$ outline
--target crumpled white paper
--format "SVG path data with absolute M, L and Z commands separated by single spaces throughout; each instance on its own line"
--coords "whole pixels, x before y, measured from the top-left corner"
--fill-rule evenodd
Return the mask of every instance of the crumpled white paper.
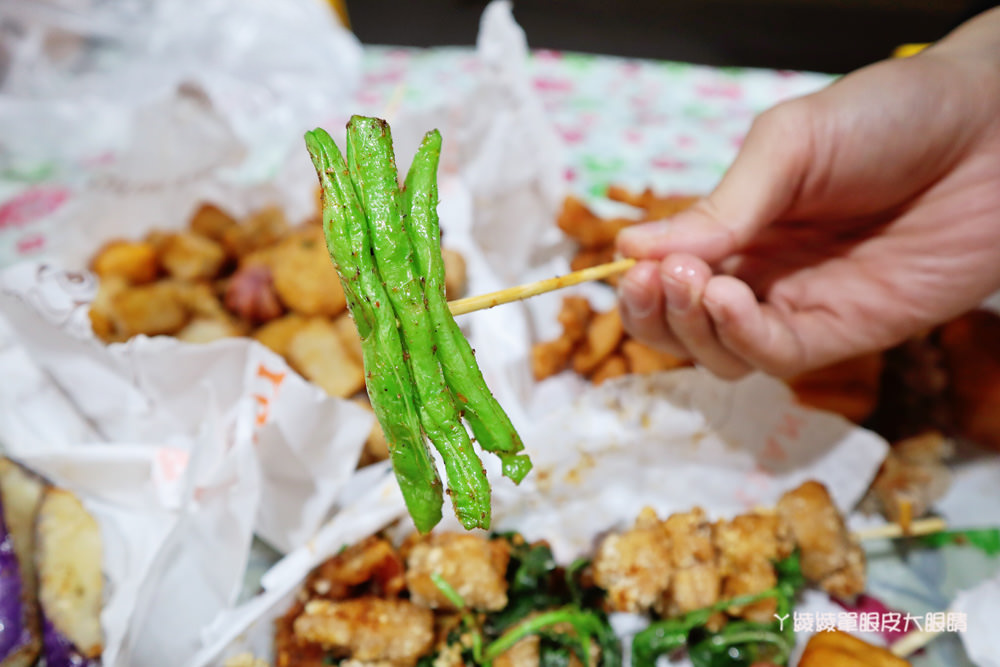
M 284 362 L 254 341 L 229 340 L 198 347 L 161 337 L 108 346 L 94 340 L 85 314 L 95 287 L 91 275 L 77 270 L 104 236 L 138 236 L 147 228 L 177 225 L 156 216 L 156 192 L 120 200 L 103 191 L 94 205 L 77 210 L 115 216 L 81 217 L 66 228 L 79 242 L 56 263 L 20 264 L 0 274 L 0 308 L 20 342 L 0 349 L 0 370 L 19 380 L 0 389 L 0 439 L 15 453 L 83 494 L 105 532 L 112 597 L 102 619 L 108 638 L 107 665 L 214 665 L 245 648 L 267 656 L 275 618 L 310 568 L 342 547 L 405 517 L 405 509 L 386 465 L 352 472 L 372 417 L 353 404 L 329 398 L 288 369 Z M 597 532 L 628 524 L 646 503 L 665 513 L 700 503 L 715 517 L 770 502 L 809 476 L 826 482 L 842 510 L 854 504 L 883 457 L 886 443 L 838 418 L 799 408 L 781 383 L 759 376 L 728 385 L 697 371 L 620 380 L 595 389 L 568 374 L 535 384 L 527 357 L 533 341 L 551 336 L 560 294 L 463 316 L 487 382 L 521 431 L 537 469 L 519 489 L 500 477 L 494 456 L 483 455 L 496 491 L 495 523 L 551 540 L 560 559 L 588 550 Z M 486 64 L 481 83 L 467 98 L 421 115 L 390 118 L 402 169 L 425 130 L 438 126 L 445 139 L 441 179 L 441 212 L 445 241 L 467 257 L 471 292 L 478 293 L 567 270 L 566 246 L 552 222 L 563 193 L 559 145 L 523 79 L 524 37 L 505 2 L 495 2 L 485 11 L 477 50 Z M 288 552 L 263 578 L 260 595 L 234 606 L 253 532 Z M 600 286 L 584 286 L 602 308 L 613 296 Z M 146 532 L 131 530 L 122 512 L 144 523 Z M 235 192 L 222 188 L 215 200 L 225 205 Z
M 1000 646 L 998 642 L 995 623 L 1000 606 L 1000 575 L 984 582 L 969 590 L 959 593 L 948 611 L 965 615 L 967 627 L 960 632 L 961 640 L 970 659 L 979 667 L 1000 667 Z

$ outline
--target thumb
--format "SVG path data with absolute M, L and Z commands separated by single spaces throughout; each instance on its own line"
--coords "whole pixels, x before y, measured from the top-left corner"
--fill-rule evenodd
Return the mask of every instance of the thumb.
M 672 253 L 690 253 L 711 264 L 717 262 L 744 247 L 759 230 L 780 217 L 795 202 L 805 178 L 812 154 L 812 125 L 814 118 L 810 111 L 809 98 L 801 98 L 775 107 L 760 115 L 754 122 L 737 157 L 715 190 L 692 207 L 666 220 L 627 227 L 618 234 L 618 249 L 623 255 L 644 259 L 661 259 Z

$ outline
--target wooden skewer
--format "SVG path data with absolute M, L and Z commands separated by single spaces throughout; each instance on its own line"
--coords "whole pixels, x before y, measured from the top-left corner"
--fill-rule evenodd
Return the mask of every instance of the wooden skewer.
M 601 279 L 614 274 L 623 272 L 635 265 L 636 260 L 630 258 L 607 263 L 573 272 L 562 276 L 546 279 L 485 294 L 456 300 L 448 304 L 453 315 L 459 315 L 527 298 L 551 291 L 585 282 Z
M 915 653 L 927 645 L 941 634 L 940 632 L 920 630 L 908 633 L 889 647 L 890 652 L 894 655 L 901 658 L 905 658 Z
M 947 529 L 947 523 L 941 518 L 933 517 L 909 522 L 908 530 L 898 523 L 892 523 L 853 532 L 853 537 L 859 541 L 878 539 L 886 539 L 907 536 L 915 536 L 926 535 L 941 532 Z

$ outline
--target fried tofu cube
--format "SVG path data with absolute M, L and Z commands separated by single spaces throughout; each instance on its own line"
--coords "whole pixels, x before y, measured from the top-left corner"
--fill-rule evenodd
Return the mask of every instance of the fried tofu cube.
M 364 662 L 386 661 L 398 667 L 408 667 L 416 664 L 417 660 L 431 650 L 434 638 L 433 612 L 410 601 L 398 599 L 388 600 L 375 597 L 364 597 L 342 601 L 312 600 L 306 603 L 304 611 L 293 623 L 294 634 L 300 641 L 319 644 L 323 648 L 344 654 L 351 659 Z
M 156 280 L 159 270 L 159 263 L 155 248 L 152 244 L 145 242 L 136 242 L 119 240 L 111 242 L 102 248 L 93 260 L 91 266 L 93 271 L 102 279 L 116 277 L 135 285 L 148 283 Z
M 223 240 L 228 230 L 238 225 L 237 220 L 213 204 L 203 204 L 190 220 L 189 225 L 190 230 L 195 233 L 218 242 Z
M 508 543 L 503 540 L 491 540 L 472 534 L 448 533 L 436 533 L 416 539 L 408 551 L 406 580 L 413 602 L 435 609 L 456 610 L 454 606 L 430 577 L 436 573 L 457 592 L 468 607 L 478 610 L 495 611 L 503 609 L 507 603 L 507 590 L 506 571 L 510 556 Z
M 602 540 L 593 563 L 595 583 L 606 591 L 611 609 L 615 611 L 641 613 L 660 603 L 670 586 L 672 573 L 670 539 L 652 508 L 644 508 L 631 529 L 622 533 L 608 535 Z
M 337 273 L 322 237 L 322 230 L 316 229 L 315 233 L 292 236 L 282 242 L 275 252 L 271 262 L 274 287 L 281 301 L 291 310 L 305 316 L 337 316 L 346 309 L 346 299 Z
M 177 339 L 185 342 L 199 344 L 208 343 L 225 338 L 241 336 L 243 332 L 234 323 L 215 319 L 195 318 L 176 334 Z
M 180 232 L 166 237 L 160 245 L 160 261 L 167 272 L 176 279 L 191 281 L 207 280 L 217 276 L 226 258 L 223 248 L 216 242 L 204 236 L 191 232 Z
M 583 342 L 574 353 L 572 359 L 573 368 L 578 373 L 586 375 L 592 372 L 616 349 L 624 334 L 624 328 L 617 307 L 608 311 L 595 315 L 590 324 Z
M 324 389 L 329 395 L 344 398 L 355 394 L 365 386 L 364 369 L 342 342 L 336 327 L 328 319 L 314 318 L 292 337 L 288 345 L 287 356 L 289 363 L 307 379 Z
M 309 324 L 310 319 L 294 313 L 290 313 L 272 320 L 260 327 L 253 333 L 253 337 L 279 355 L 283 357 L 287 356 L 292 339 Z
M 445 270 L 445 276 L 446 298 L 450 300 L 460 298 L 465 295 L 467 284 L 467 272 L 465 259 L 459 252 L 444 247 L 441 252 Z
M 836 630 L 827 632 L 818 632 L 811 637 L 799 662 L 799 667 L 909 667 L 910 663 L 887 650 L 867 643 L 860 639 L 844 632 Z
M 111 297 L 111 319 L 115 329 L 123 334 L 126 338 L 141 334 L 152 336 L 176 333 L 188 322 L 189 314 L 173 284 L 165 281 L 127 288 Z

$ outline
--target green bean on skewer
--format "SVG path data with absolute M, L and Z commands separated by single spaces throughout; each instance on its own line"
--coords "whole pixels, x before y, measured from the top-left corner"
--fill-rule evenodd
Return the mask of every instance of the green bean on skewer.
M 457 517 L 466 528 L 489 528 L 491 517 L 491 493 L 486 473 L 461 420 L 458 407 L 439 360 L 435 333 L 421 279 L 413 263 L 413 249 L 400 209 L 397 175 L 390 130 L 385 122 L 379 119 L 354 116 L 348 124 L 347 161 L 355 187 L 367 216 L 376 265 L 402 332 L 406 352 L 420 406 L 422 428 L 442 457 L 447 473 L 449 490 Z
M 365 215 L 349 177 L 348 169 L 341 153 L 328 133 L 318 129 L 306 134 L 306 142 L 323 189 L 323 224 L 329 251 L 337 268 L 351 314 L 361 336 L 366 374 L 366 385 L 373 408 L 387 440 L 393 468 L 408 510 L 418 531 L 426 533 L 441 520 L 443 497 L 441 481 L 424 441 L 409 366 L 405 361 L 403 344 L 396 323 L 396 318 L 375 265 Z
M 519 483 L 531 469 L 530 458 L 517 453 L 523 450 L 523 444 L 509 418 L 487 387 L 471 347 L 452 316 L 445 295 L 445 271 L 440 248 L 441 240 L 437 209 L 438 200 L 437 171 L 441 147 L 441 135 L 436 129 L 425 135 L 407 175 L 402 198 L 403 211 L 407 216 L 406 229 L 414 250 L 414 263 L 419 274 L 425 278 L 424 290 L 433 324 L 437 355 L 449 384 L 459 401 L 465 417 L 481 447 L 500 456 L 503 474 Z

